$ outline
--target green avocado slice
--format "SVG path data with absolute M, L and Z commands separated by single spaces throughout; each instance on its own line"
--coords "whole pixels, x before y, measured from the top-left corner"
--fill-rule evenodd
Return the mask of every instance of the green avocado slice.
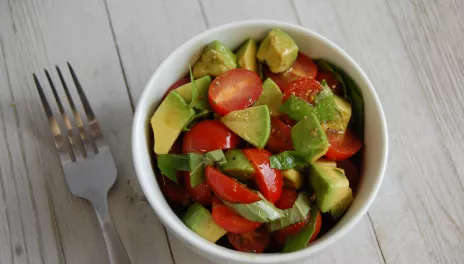
M 257 50 L 257 46 L 256 42 L 252 39 L 250 38 L 240 47 L 236 54 L 237 62 L 239 67 L 242 68 L 258 73 L 258 63 L 256 58 Z
M 275 116 L 280 114 L 279 110 L 282 104 L 282 101 L 283 95 L 280 89 L 277 85 L 272 79 L 268 78 L 263 82 L 263 91 L 259 98 L 258 99 L 255 104 L 255 106 L 263 105 L 267 105 L 269 109 L 270 115 Z
M 215 243 L 216 241 L 227 233 L 227 231 L 218 226 L 214 221 L 210 212 L 200 204 L 196 203 L 189 206 L 182 219 L 186 226 L 199 235 L 204 238 L 211 242 Z
M 263 105 L 261 106 L 257 106 L 251 107 L 241 110 L 231 112 L 220 119 L 222 123 L 236 134 L 254 146 L 258 148 L 263 148 L 266 144 L 269 138 L 270 134 L 270 114 L 267 105 Z
M 315 202 L 311 207 L 310 218 L 305 226 L 296 234 L 288 237 L 282 253 L 294 252 L 300 250 L 304 248 L 308 245 L 310 239 L 315 231 L 315 226 L 317 218 L 318 212 L 318 208 Z
M 206 110 L 211 111 L 211 109 L 208 102 L 208 91 L 211 81 L 211 77 L 209 76 L 204 76 L 195 80 L 195 85 L 197 89 L 198 92 L 197 105 L 198 108 Z M 192 100 L 192 94 L 193 84 L 194 83 L 190 82 L 188 83 L 183 85 L 175 89 L 175 91 L 179 93 L 180 96 L 185 100 L 187 104 L 190 104 Z
M 308 115 L 308 118 L 301 121 L 294 125 L 291 130 L 291 134 L 293 146 L 296 152 L 303 153 L 305 156 L 307 162 L 313 162 L 315 161 L 326 153 L 328 149 L 328 141 L 327 137 L 320 124 L 316 116 L 312 113 Z
M 353 197 L 352 190 L 349 186 L 346 190 L 345 188 L 345 195 L 343 199 L 338 203 L 331 208 L 329 212 L 333 219 L 336 220 L 348 209 L 351 204 L 353 200 Z
M 275 73 L 279 73 L 283 72 L 287 70 L 292 66 L 296 59 L 298 54 L 298 47 L 291 37 L 286 33 L 280 29 L 272 29 L 263 40 L 260 44 L 257 55 L 258 60 L 263 63 L 266 63 L 271 71 Z
M 310 169 L 310 180 L 309 178 L 310 185 L 315 192 L 318 206 L 323 213 L 327 212 L 346 198 L 347 194 L 347 190 L 349 187 L 349 182 L 343 172 L 337 168 L 329 166 L 312 163 Z
M 231 149 L 233 150 L 229 150 L 225 153 L 225 157 L 228 162 L 220 167 L 221 171 L 228 175 L 232 176 L 242 181 L 247 181 L 251 180 L 252 176 L 255 172 L 250 162 L 247 157 L 243 154 L 241 150 L 235 149 Z
M 205 47 L 202 53 L 200 60 L 195 63 L 193 67 L 193 74 L 195 78 L 199 78 L 208 75 L 215 77 L 229 70 L 237 68 L 236 57 L 234 53 L 220 42 L 216 40 L 214 40 Z

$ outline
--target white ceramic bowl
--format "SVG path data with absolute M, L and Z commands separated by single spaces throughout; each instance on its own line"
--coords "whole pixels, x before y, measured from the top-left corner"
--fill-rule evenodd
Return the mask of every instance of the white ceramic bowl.
M 368 209 L 376 195 L 382 180 L 387 159 L 388 145 L 386 122 L 382 108 L 374 88 L 364 72 L 353 59 L 340 48 L 324 37 L 303 27 L 276 21 L 242 21 L 221 26 L 207 31 L 191 39 L 171 53 L 151 77 L 138 103 L 133 123 L 132 146 L 134 163 L 140 184 L 148 200 L 162 222 L 167 228 L 172 233 L 188 246 L 201 255 L 219 263 L 275 263 L 290 262 L 306 259 L 332 244 L 346 234 L 361 219 Z M 281 254 L 254 254 L 244 253 L 228 249 L 209 242 L 187 228 L 171 209 L 164 197 L 157 182 L 151 162 L 151 157 L 153 153 L 153 146 L 148 145 L 150 133 L 149 120 L 160 102 L 163 95 L 170 85 L 188 73 L 188 64 L 193 65 L 206 45 L 213 40 L 219 40 L 234 51 L 246 38 L 262 39 L 271 28 L 279 28 L 287 32 L 297 44 L 301 52 L 313 58 L 323 58 L 341 67 L 354 79 L 361 89 L 364 98 L 365 108 L 365 142 L 364 165 L 360 185 L 352 205 L 339 222 L 327 233 L 306 249 L 291 253 Z

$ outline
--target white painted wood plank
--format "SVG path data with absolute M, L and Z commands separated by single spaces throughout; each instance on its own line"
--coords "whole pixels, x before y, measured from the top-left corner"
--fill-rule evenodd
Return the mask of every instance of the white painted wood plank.
M 366 72 L 375 86 L 383 105 L 387 118 L 390 140 L 390 148 L 389 163 L 385 180 L 378 196 L 369 212 L 386 263 L 461 263 L 464 253 L 463 232 L 464 196 L 454 166 L 448 155 L 439 126 L 428 103 L 415 71 L 417 65 L 410 58 L 386 3 L 382 0 L 368 1 L 308 1 L 296 0 L 297 10 L 309 10 L 313 5 L 322 8 L 304 16 L 300 13 L 304 25 L 332 38 L 352 55 Z
M 9 221 L 18 224 L 24 222 L 24 235 L 14 229 L 9 231 L 9 236 L 15 238 L 2 244 L 13 249 L 9 255 L 13 254 L 16 244 L 26 243 L 31 263 L 59 263 L 62 248 L 67 263 L 107 263 L 106 251 L 98 225 L 90 204 L 71 195 L 64 182 L 58 158 L 55 153 L 41 105 L 31 78 L 32 71 L 37 73 L 44 84 L 43 67 L 52 70 L 55 63 L 63 67 L 68 60 L 73 64 L 103 129 L 117 163 L 119 173 L 116 185 L 109 195 L 110 209 L 116 225 L 133 263 L 172 263 L 164 230 L 149 206 L 144 200 L 136 179 L 130 154 L 130 135 L 132 111 L 118 59 L 104 3 L 99 1 L 60 1 L 38 2 L 30 0 L 7 3 L 2 1 L 0 11 L 0 33 L 6 57 L 0 60 L 8 69 L 14 102 L 16 106 L 17 119 L 5 107 L 7 97 L 2 95 L 10 91 L 7 85 L 1 85 L 3 117 L 7 129 L 5 133 L 12 150 L 12 165 L 2 167 L 2 178 L 9 171 L 15 171 L 18 190 L 26 192 L 24 197 L 17 198 L 18 208 Z M 55 238 L 53 218 L 57 221 L 57 231 L 61 236 L 61 242 Z M 38 208 L 27 213 L 34 201 Z M 36 239 L 38 231 L 42 232 L 42 241 Z M 20 145 L 25 149 L 22 162 Z M 14 189 L 9 182 L 3 189 Z M 2 157 L 2 165 L 9 160 Z M 43 252 L 42 259 L 36 256 Z

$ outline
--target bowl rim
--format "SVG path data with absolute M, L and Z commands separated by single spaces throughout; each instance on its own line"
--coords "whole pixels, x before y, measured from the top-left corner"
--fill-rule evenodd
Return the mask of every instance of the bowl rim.
M 219 259 L 225 259 L 249 263 L 273 263 L 299 260 L 312 255 L 331 245 L 347 234 L 361 219 L 366 213 L 377 194 L 384 176 L 387 161 L 388 149 L 388 140 L 386 120 L 379 98 L 372 84 L 365 73 L 357 63 L 342 49 L 325 37 L 307 28 L 290 23 L 273 20 L 242 20 L 221 25 L 207 30 L 191 38 L 173 51 L 159 66 L 149 79 L 137 104 L 132 126 L 132 148 L 133 160 L 136 172 L 140 185 L 150 204 L 163 224 L 177 237 L 183 240 L 197 251 L 205 252 Z M 180 221 L 173 221 L 173 217 L 180 220 L 165 200 L 157 202 L 155 193 L 164 197 L 157 182 L 155 181 L 158 188 L 154 189 L 144 184 L 146 177 L 155 177 L 148 152 L 144 151 L 146 147 L 146 113 L 141 110 L 150 108 L 147 99 L 150 87 L 153 87 L 158 75 L 168 67 L 168 63 L 175 53 L 188 47 L 208 36 L 239 27 L 245 27 L 251 25 L 255 26 L 278 27 L 289 27 L 294 30 L 319 40 L 331 49 L 337 50 L 354 68 L 360 75 L 368 90 L 372 93 L 373 105 L 379 111 L 381 118 L 379 123 L 383 146 L 379 146 L 384 150 L 380 155 L 381 159 L 377 177 L 374 182 L 374 189 L 362 204 L 360 209 L 336 232 L 315 241 L 311 246 L 299 251 L 288 253 L 254 254 L 241 252 L 223 247 L 210 242 L 193 232 Z

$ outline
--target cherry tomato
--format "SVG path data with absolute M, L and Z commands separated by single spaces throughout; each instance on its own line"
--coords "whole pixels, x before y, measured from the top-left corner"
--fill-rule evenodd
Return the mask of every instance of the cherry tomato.
M 163 100 L 169 93 L 170 92 L 175 89 L 181 86 L 190 82 L 190 77 L 183 77 L 171 85 L 166 92 L 163 97 Z
M 301 53 L 298 53 L 298 57 L 292 66 L 291 69 L 283 73 L 278 74 L 272 73 L 267 67 L 265 70 L 265 76 L 271 78 L 279 87 L 283 91 L 285 91 L 288 85 L 291 81 L 295 80 L 299 77 L 305 77 L 313 79 L 317 76 L 317 72 L 318 70 L 316 64 L 308 57 Z
M 238 144 L 240 142 L 240 138 L 219 121 L 217 120 L 204 120 L 194 125 L 185 135 L 183 139 L 183 153 L 195 152 L 199 152 L 203 153 L 219 149 L 224 149 L 235 148 Z
M 227 231 L 233 233 L 241 233 L 250 232 L 258 228 L 263 223 L 251 221 L 241 216 L 233 210 L 228 207 L 221 202 L 217 197 L 213 196 L 212 201 L 212 216 L 215 223 Z
M 202 183 L 192 188 L 191 186 L 190 177 L 190 172 L 184 172 L 184 174 L 185 186 L 193 201 L 194 201 L 206 206 L 211 205 L 212 193 L 211 189 L 208 184 L 207 182 Z
M 338 161 L 347 159 L 352 156 L 361 149 L 362 145 L 362 141 L 357 137 L 354 134 L 350 129 L 347 129 L 344 134 L 338 134 L 330 131 L 326 131 L 327 136 L 329 143 L 329 148 L 325 156 L 329 159 Z
M 328 85 L 335 94 L 343 94 L 343 91 L 341 86 L 337 79 L 335 77 L 333 73 L 325 71 L 321 72 L 319 72 L 316 78 L 317 81 L 321 82 L 324 80 L 326 81 Z
M 249 204 L 261 200 L 258 194 L 240 183 L 235 179 L 229 177 L 225 175 L 218 170 L 208 165 L 205 170 L 206 179 L 208 184 L 218 197 L 229 202 L 238 203 Z
M 354 191 L 356 191 L 360 179 L 360 175 L 358 170 L 354 164 L 350 161 L 348 160 L 344 160 L 342 161 L 338 161 L 337 163 L 337 167 L 342 168 L 345 172 L 346 176 L 349 181 L 350 188 Z
M 283 188 L 282 193 L 279 199 L 275 204 L 276 207 L 283 210 L 287 209 L 292 208 L 298 196 L 297 190 L 288 188 Z
M 308 217 L 306 220 L 302 221 L 273 232 L 273 236 L 279 243 L 284 244 L 286 243 L 286 240 L 288 236 L 296 234 L 304 227 L 309 219 Z M 318 235 L 320 231 L 322 224 L 322 217 L 320 212 L 318 212 L 315 225 L 315 230 L 308 243 L 308 244 L 314 241 Z
M 216 77 L 210 85 L 208 93 L 208 97 L 210 105 L 215 112 L 221 115 L 225 115 L 232 111 L 245 109 L 247 107 L 252 105 L 258 98 L 261 94 L 263 90 L 261 79 L 256 73 L 242 68 L 230 70 Z
M 268 151 L 263 149 L 244 149 L 243 152 L 251 162 L 256 172 L 255 179 L 257 185 L 260 191 L 269 202 L 274 203 L 279 199 L 282 192 L 283 184 L 283 178 L 280 170 L 277 170 L 270 167 L 269 158 L 272 154 Z
M 163 175 L 161 179 L 159 179 L 159 183 L 161 187 L 162 192 L 169 202 L 179 205 L 186 206 L 190 204 L 190 196 L 185 187 L 172 181 Z
M 322 88 L 319 82 L 313 79 L 308 78 L 304 77 L 301 77 L 289 83 L 287 88 L 283 94 L 283 103 L 293 94 L 311 104 L 314 100 L 316 96 Z
M 291 138 L 291 131 L 289 126 L 288 126 L 278 118 L 272 117 L 271 120 L 271 133 L 269 139 L 267 143 L 266 148 L 273 153 L 279 153 L 288 150 L 293 150 L 293 146 Z
M 227 235 L 229 241 L 238 251 L 252 253 L 262 253 L 266 248 L 269 244 L 271 239 L 269 232 L 264 228 L 260 228 L 256 230 L 249 232 L 239 234 L 229 233 Z

